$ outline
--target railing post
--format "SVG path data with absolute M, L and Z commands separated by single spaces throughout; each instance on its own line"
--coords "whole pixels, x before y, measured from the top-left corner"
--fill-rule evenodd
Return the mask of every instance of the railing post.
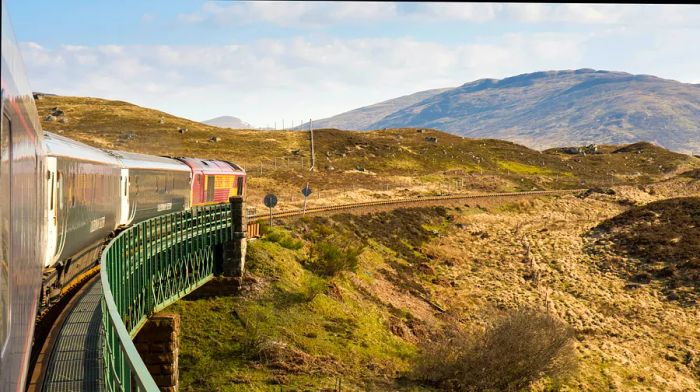
M 233 196 L 229 198 L 231 221 L 231 229 L 230 238 L 226 241 L 224 241 L 222 249 L 223 253 L 223 276 L 228 277 L 241 278 L 243 274 L 245 264 L 246 246 L 246 230 L 247 226 L 245 210 L 245 202 L 241 196 Z

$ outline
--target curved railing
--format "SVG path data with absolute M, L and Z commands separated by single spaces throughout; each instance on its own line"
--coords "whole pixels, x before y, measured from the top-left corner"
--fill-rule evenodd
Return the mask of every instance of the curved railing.
M 109 391 L 130 391 L 134 390 L 159 391 L 132 341 L 149 316 L 209 281 L 215 274 L 215 248 L 232 239 L 230 204 L 220 204 L 171 214 L 151 219 L 137 224 L 123 231 L 108 244 L 101 257 L 102 302 L 104 337 L 103 342 L 104 374 L 105 387 Z

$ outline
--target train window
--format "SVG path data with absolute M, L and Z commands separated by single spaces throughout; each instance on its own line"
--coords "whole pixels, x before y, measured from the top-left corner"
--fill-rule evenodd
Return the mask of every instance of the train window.
M 49 172 L 49 177 L 50 197 L 50 203 L 49 210 L 53 211 L 54 209 L 54 193 L 55 185 L 54 174 L 53 172 Z
M 10 317 L 11 315 L 10 303 L 11 305 L 10 276 L 10 234 L 11 210 L 10 206 L 11 200 L 10 186 L 11 178 L 11 165 L 12 161 L 11 152 L 11 122 L 7 116 L 3 115 L 0 130 L 0 355 L 4 356 L 7 341 L 8 341 L 11 323 Z
M 63 176 L 61 172 L 57 172 L 57 176 L 56 189 L 57 193 L 58 205 L 59 210 L 63 210 Z
M 72 173 L 71 176 L 70 190 L 71 194 L 71 207 L 75 207 L 76 201 L 76 194 L 78 190 L 79 184 L 79 177 L 74 173 Z

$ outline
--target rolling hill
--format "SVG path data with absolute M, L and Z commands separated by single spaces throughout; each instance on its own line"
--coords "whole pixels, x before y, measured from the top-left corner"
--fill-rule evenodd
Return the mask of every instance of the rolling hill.
M 478 137 L 490 137 L 512 141 L 539 149 L 565 145 L 580 145 L 592 143 L 618 144 L 648 141 L 672 150 L 687 153 L 700 151 L 700 86 L 644 75 L 634 75 L 626 73 L 582 69 L 571 71 L 538 72 L 501 79 L 482 79 L 451 89 L 431 90 L 361 108 L 314 122 L 317 127 L 329 126 L 345 129 L 365 130 L 402 127 L 420 127 L 435 128 L 463 136 Z M 372 123 L 368 121 L 367 113 L 382 115 L 389 110 L 395 110 Z M 418 98 L 427 97 L 417 102 L 403 98 L 413 97 Z
M 538 151 L 510 142 L 500 140 L 465 138 L 431 129 L 423 130 L 404 128 L 370 132 L 361 132 L 321 129 L 314 133 L 316 162 L 315 171 L 309 171 L 310 145 L 307 132 L 293 131 L 237 130 L 225 129 L 185 119 L 125 102 L 85 97 L 46 96 L 36 102 L 43 128 L 97 147 L 168 156 L 191 156 L 214 159 L 227 159 L 248 169 L 250 202 L 260 203 L 265 192 L 274 191 L 279 195 L 280 208 L 295 207 L 301 201 L 299 189 L 308 182 L 315 191 L 314 203 L 330 203 L 362 201 L 391 197 L 409 197 L 461 190 L 479 192 L 563 188 L 630 183 L 646 183 L 672 177 L 688 170 L 700 168 L 700 159 L 672 152 L 648 143 L 638 143 L 627 146 L 598 145 L 594 153 L 588 149 L 566 148 Z M 59 109 L 64 114 L 58 118 L 49 115 Z

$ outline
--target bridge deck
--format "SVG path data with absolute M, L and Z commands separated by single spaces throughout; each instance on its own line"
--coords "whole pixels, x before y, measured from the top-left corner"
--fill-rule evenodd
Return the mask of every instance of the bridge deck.
M 97 279 L 78 300 L 66 318 L 57 337 L 50 355 L 43 384 L 42 391 L 53 392 L 104 391 L 104 386 L 102 375 L 102 363 L 101 340 L 103 335 L 102 320 L 102 312 L 100 304 L 101 292 L 101 282 Z

